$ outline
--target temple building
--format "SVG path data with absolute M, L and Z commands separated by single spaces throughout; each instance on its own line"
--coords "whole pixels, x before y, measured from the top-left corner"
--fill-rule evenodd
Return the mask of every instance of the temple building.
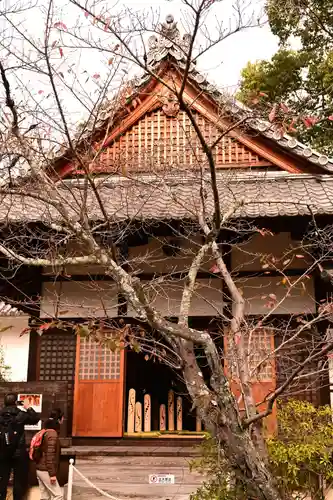
M 12 326 L 1 334 L 5 362 L 13 367 L 9 376 L 19 388 L 58 384 L 66 405 L 67 435 L 74 438 L 116 438 L 139 435 L 168 437 L 201 435 L 203 428 L 194 411 L 179 373 L 179 361 L 174 353 L 147 347 L 145 352 L 131 348 L 113 350 L 76 334 L 67 325 L 84 323 L 92 318 L 101 321 L 110 320 L 121 329 L 127 324 L 140 325 L 140 320 L 120 293 L 111 277 L 99 266 L 70 266 L 60 270 L 53 267 L 30 268 L 22 264 L 13 278 L 4 258 L 1 300 L 16 308 L 12 314 L 0 306 L 1 323 Z M 219 193 L 222 211 L 235 202 L 232 224 L 221 231 L 220 240 L 227 264 L 246 301 L 246 315 L 250 320 L 267 314 L 267 300 L 273 296 L 276 305 L 270 319 L 275 328 L 258 330 L 252 364 L 283 341 L 284 330 L 277 325 L 297 322 L 298 316 L 316 316 L 320 303 L 332 295 L 332 281 L 327 279 L 332 265 L 329 256 L 318 268 L 311 255 L 300 250 L 301 241 L 315 220 L 321 229 L 333 220 L 333 160 L 313 150 L 251 112 L 235 100 L 226 97 L 198 71 L 195 63 L 191 63 L 183 94 L 205 140 L 211 144 L 215 142 L 216 185 Z M 207 186 L 204 195 L 207 213 L 212 214 L 214 206 L 206 157 L 188 114 L 180 106 L 169 88 L 179 88 L 186 68 L 186 51 L 190 38 L 181 34 L 172 16 L 168 16 L 159 35 L 150 37 L 147 58 L 150 71 L 136 79 L 116 99 L 106 102 L 93 126 L 86 126 L 84 140 L 103 145 L 103 151 L 88 171 L 97 181 L 99 196 L 113 225 L 109 232 L 117 235 L 118 247 L 127 270 L 138 276 L 147 287 L 154 305 L 166 317 L 177 320 L 185 275 L 196 247 L 202 242 L 202 235 L 194 228 L 202 195 L 202 182 Z M 208 257 L 198 275 L 198 283 L 190 312 L 190 326 L 210 331 L 223 351 L 223 331 L 230 307 L 230 297 L 221 277 Z M 258 402 L 286 378 L 290 359 L 301 362 L 308 354 L 307 341 L 289 345 L 263 370 L 257 383 Z M 330 403 L 329 370 L 316 376 L 317 367 L 310 366 L 313 376 L 300 378 L 294 395 L 317 404 Z M 53 167 L 70 196 L 80 196 L 86 173 L 75 160 L 65 153 L 55 159 Z M 32 228 L 44 224 L 45 212 L 32 206 L 18 209 L 23 221 Z M 298 282 L 287 295 L 281 282 L 281 273 L 273 263 L 284 262 L 282 276 Z M 14 227 L 18 216 L 2 205 L 1 222 Z M 100 207 L 94 198 L 89 201 L 89 216 L 96 221 L 100 219 Z M 39 336 L 38 327 L 55 319 L 59 323 Z M 328 325 L 322 323 L 317 335 L 325 335 Z M 227 128 L 231 131 L 219 140 L 220 133 Z M 106 230 L 101 236 L 107 245 L 108 235 Z M 161 355 L 168 359 L 167 363 L 160 362 Z M 81 249 L 72 247 L 73 256 Z

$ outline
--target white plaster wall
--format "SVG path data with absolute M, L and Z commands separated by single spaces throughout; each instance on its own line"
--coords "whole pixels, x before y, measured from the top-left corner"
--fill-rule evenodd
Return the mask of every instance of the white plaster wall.
M 42 318 L 58 316 L 56 317 L 114 317 L 118 315 L 118 307 L 117 303 L 118 299 L 117 288 L 113 282 L 91 281 L 80 282 L 71 281 L 67 282 L 44 282 L 42 288 L 41 313 Z
M 191 301 L 190 316 L 216 316 L 223 312 L 223 306 L 222 283 L 220 279 L 201 279 L 197 281 L 197 286 Z M 149 295 L 152 304 L 163 316 L 179 316 L 179 311 L 184 285 L 184 280 L 176 280 L 173 282 L 169 281 L 160 283 L 156 282 L 143 282 L 146 291 Z M 129 316 L 135 316 L 135 312 L 129 306 L 128 313 Z
M 0 334 L 0 341 L 3 351 L 5 364 L 9 366 L 10 369 L 7 375 L 9 381 L 16 382 L 23 382 L 27 381 L 28 365 L 29 351 L 30 333 L 25 333 L 24 335 L 20 336 L 23 330 L 28 327 L 28 316 L 22 316 L 18 317 L 0 317 L 0 328 L 11 327 Z
M 269 300 L 268 297 L 269 294 L 275 294 L 276 298 L 276 302 L 282 301 L 281 305 L 274 310 L 274 314 L 294 314 L 315 313 L 316 307 L 314 292 L 314 286 L 313 279 L 303 279 L 304 287 L 301 283 L 292 288 L 289 295 L 286 294 L 287 288 L 281 284 L 281 279 L 270 277 L 256 277 L 254 278 L 245 278 L 236 282 L 237 286 L 242 290 L 243 296 L 246 302 L 246 306 L 245 310 L 246 314 L 266 314 L 272 309 L 265 307 Z M 295 280 L 298 278 L 290 278 Z
M 286 232 L 282 232 L 272 236 L 270 235 L 263 236 L 259 234 L 254 235 L 249 241 L 235 245 L 232 249 L 232 269 L 239 271 L 258 271 L 262 270 L 262 263 L 259 259 L 264 255 L 273 255 L 276 260 L 282 259 L 280 265 L 290 259 L 290 261 L 283 267 L 287 269 L 303 269 L 307 267 L 309 263 L 304 252 L 299 248 L 297 248 L 297 243 L 291 239 L 290 233 Z M 296 258 L 296 255 L 303 255 L 305 258 Z

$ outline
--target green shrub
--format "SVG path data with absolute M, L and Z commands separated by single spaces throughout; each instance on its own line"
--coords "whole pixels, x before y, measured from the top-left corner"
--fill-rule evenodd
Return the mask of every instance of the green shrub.
M 319 500 L 323 497 L 322 490 L 319 486 L 323 478 L 329 483 L 333 483 L 333 465 L 331 458 L 333 443 L 333 428 L 331 408 L 326 406 L 317 408 L 305 401 L 290 400 L 286 402 L 279 402 L 278 409 L 279 430 L 278 437 L 267 439 L 267 447 L 269 458 L 269 466 L 273 475 L 282 494 L 289 498 L 293 495 L 295 499 L 310 495 L 312 499 Z M 226 460 L 219 457 L 215 440 L 210 438 L 205 441 L 201 447 L 200 458 L 191 462 L 191 468 L 201 472 L 206 476 L 206 480 L 196 493 L 191 496 L 191 500 L 246 500 L 248 496 L 245 487 L 236 483 Z

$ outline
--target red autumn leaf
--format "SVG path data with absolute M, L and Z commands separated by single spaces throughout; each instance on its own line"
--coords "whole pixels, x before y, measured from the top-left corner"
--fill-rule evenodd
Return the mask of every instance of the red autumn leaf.
M 303 118 L 303 122 L 306 128 L 310 128 L 315 125 L 318 120 L 316 117 L 310 116 L 308 116 Z
M 45 330 L 49 329 L 50 325 L 50 323 L 46 323 L 42 325 L 39 327 L 39 330 Z
M 55 28 L 60 28 L 67 31 L 67 27 L 64 23 L 59 21 L 60 22 L 56 22 L 54 25 Z
M 327 117 L 328 120 L 333 121 L 333 115 L 331 115 Z
M 268 97 L 268 95 L 264 92 L 259 92 L 259 96 L 264 97 Z
M 296 132 L 297 130 L 294 126 L 296 122 L 296 120 L 294 119 L 290 122 L 289 127 L 289 132 Z
M 112 18 L 108 18 L 105 23 L 104 26 L 104 31 L 108 31 L 110 25 L 111 19 Z
M 28 327 L 26 328 L 25 328 L 21 331 L 20 336 L 21 337 L 26 334 L 30 333 L 30 328 Z
M 108 61 L 108 65 L 112 65 L 114 60 L 114 58 L 110 58 Z
M 241 340 L 241 338 L 240 334 L 236 334 L 234 338 L 236 346 L 237 345 L 239 345 Z
M 215 273 L 219 273 L 219 266 L 218 268 L 217 264 L 215 264 L 210 268 L 210 272 Z
M 288 113 L 289 112 L 289 108 L 283 103 L 282 104 L 281 102 L 280 107 L 284 113 Z
M 273 236 L 273 233 L 269 230 L 265 228 L 258 228 L 257 231 L 258 232 L 264 237 L 268 235 L 271 236 Z
M 63 50 L 60 46 L 59 48 L 59 52 L 61 57 L 63 57 L 64 53 L 63 54 Z
M 269 121 L 272 122 L 275 120 L 276 116 L 276 105 L 274 105 L 269 114 Z
M 40 95 L 44 93 L 44 90 L 39 90 L 38 93 Z
M 94 79 L 99 79 L 100 78 L 100 74 L 99 73 L 95 73 L 93 76 Z
M 89 13 L 87 12 L 84 13 L 85 17 L 89 17 Z

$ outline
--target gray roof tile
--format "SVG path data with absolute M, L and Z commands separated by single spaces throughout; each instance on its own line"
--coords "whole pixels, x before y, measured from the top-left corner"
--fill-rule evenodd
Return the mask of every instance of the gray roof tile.
M 234 216 L 247 218 L 289 216 L 319 214 L 333 214 L 333 177 L 326 176 L 280 174 L 276 173 L 264 175 L 253 173 L 229 175 L 220 171 L 217 178 L 217 182 L 222 212 L 235 205 L 235 201 L 244 203 L 236 211 Z M 192 174 L 175 176 L 167 177 L 139 176 L 135 179 L 117 178 L 107 178 L 98 180 L 98 191 L 112 223 L 129 220 L 155 219 L 159 220 L 172 219 L 197 219 L 200 208 L 200 180 Z M 51 207 L 31 198 L 23 198 L 7 195 L 0 198 L 0 221 L 48 221 L 57 219 L 57 215 Z M 67 181 L 66 187 L 59 183 L 59 195 L 64 198 L 73 219 L 77 219 L 78 215 L 76 200 L 82 198 L 84 184 L 77 180 Z M 101 219 L 102 215 L 94 194 L 89 190 L 87 198 L 87 209 L 91 219 Z M 205 198 L 205 211 L 208 217 L 212 216 L 214 204 L 209 180 L 207 176 L 204 180 Z M 35 185 L 31 187 L 33 193 L 39 192 Z

